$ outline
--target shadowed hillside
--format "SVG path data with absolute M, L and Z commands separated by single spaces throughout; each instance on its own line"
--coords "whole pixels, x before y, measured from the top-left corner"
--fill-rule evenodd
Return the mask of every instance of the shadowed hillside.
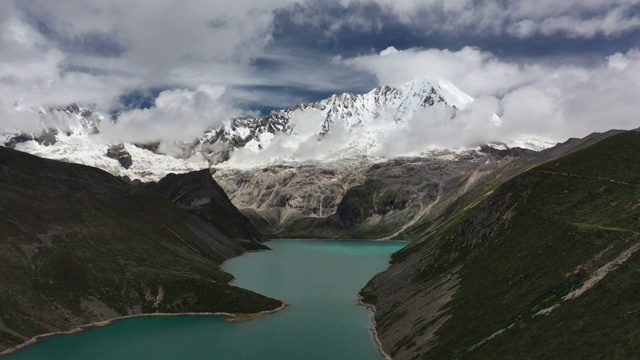
M 169 174 L 157 183 L 148 183 L 143 186 L 162 195 L 178 206 L 201 218 L 212 225 L 226 236 L 234 240 L 247 250 L 268 249 L 265 245 L 260 244 L 266 239 L 256 230 L 247 217 L 242 214 L 231 202 L 223 190 L 212 178 L 208 169 L 182 174 Z
M 481 202 L 452 215 L 430 235 L 395 254 L 390 268 L 372 279 L 362 293 L 367 301 L 377 305 L 377 327 L 386 351 L 396 359 L 480 359 L 503 358 L 533 359 L 550 358 L 577 359 L 593 358 L 620 359 L 634 358 L 640 345 L 640 313 L 637 308 L 640 295 L 640 263 L 638 235 L 640 228 L 640 132 L 632 131 L 612 136 L 589 147 L 532 169 L 501 185 Z
M 34 335 L 73 328 L 79 325 L 125 315 L 158 312 L 230 312 L 249 313 L 276 308 L 282 304 L 278 301 L 227 284 L 233 277 L 218 268 L 224 260 L 245 252 L 241 242 L 252 242 L 260 239 L 255 230 L 217 227 L 183 210 L 158 194 L 129 184 L 95 168 L 43 159 L 13 150 L 0 147 L 0 278 L 0 350 L 20 344 Z M 219 214 L 220 220 L 239 226 L 247 220 L 230 210 Z

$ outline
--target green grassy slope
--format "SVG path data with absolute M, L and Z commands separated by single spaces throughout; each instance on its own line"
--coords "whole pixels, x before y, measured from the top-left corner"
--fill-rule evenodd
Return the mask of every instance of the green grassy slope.
M 38 334 L 68 329 L 80 325 L 123 315 L 156 312 L 224 311 L 231 312 L 255 312 L 279 307 L 280 302 L 227 284 L 233 277 L 220 270 L 219 265 L 226 259 L 241 254 L 244 250 L 238 243 L 213 226 L 181 209 L 160 195 L 134 187 L 98 169 L 44 159 L 0 147 L 0 351 L 18 344 Z
M 416 322 L 399 330 L 391 326 L 381 332 L 385 348 L 399 359 L 416 357 L 428 359 L 507 358 L 530 359 L 552 358 L 575 359 L 595 358 L 610 359 L 629 359 L 637 356 L 640 346 L 640 252 L 636 253 L 640 226 L 640 133 L 633 131 L 613 136 L 585 149 L 537 167 L 505 183 L 478 205 L 452 217 L 431 236 L 397 253 L 389 270 L 373 279 L 362 293 L 380 308 L 376 318 L 383 320 L 392 313 L 403 314 L 403 305 L 389 302 L 391 283 L 406 284 L 401 300 L 408 304 L 418 299 L 429 299 L 422 292 L 433 288 L 444 274 L 455 274 L 460 280 L 452 299 L 442 306 L 439 313 L 411 309 L 394 321 L 408 323 L 405 318 L 431 317 L 431 324 L 450 316 L 437 330 L 434 337 L 424 335 L 429 324 Z M 599 274 L 604 276 L 581 295 L 569 300 L 562 299 L 597 278 Z M 424 300 L 423 309 L 436 302 Z M 398 330 L 403 336 L 393 335 Z

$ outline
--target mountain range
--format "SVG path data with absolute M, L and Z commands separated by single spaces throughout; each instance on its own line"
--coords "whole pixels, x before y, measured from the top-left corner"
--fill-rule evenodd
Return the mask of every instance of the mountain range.
M 5 129 L 2 137 L 5 145 L 43 157 L 103 168 L 115 175 L 146 181 L 156 181 L 171 172 L 186 172 L 213 166 L 221 168 L 251 168 L 284 163 L 303 163 L 308 161 L 339 162 L 366 157 L 375 161 L 402 155 L 430 155 L 450 151 L 451 147 L 434 144 L 415 144 L 408 148 L 386 154 L 385 144 L 396 141 L 388 137 L 395 131 L 409 131 L 412 121 L 433 129 L 434 134 L 442 127 L 455 127 L 461 112 L 474 103 L 473 99 L 446 80 L 431 81 L 420 79 L 398 87 L 383 86 L 364 94 L 338 94 L 314 103 L 300 104 L 291 108 L 273 111 L 266 116 L 255 118 L 237 118 L 204 131 L 200 138 L 182 142 L 167 142 L 160 139 L 151 143 L 123 144 L 106 140 L 99 129 L 105 121 L 118 125 L 118 115 L 108 117 L 73 104 L 63 108 L 36 109 L 41 118 L 42 130 Z M 553 145 L 531 136 L 517 139 L 493 139 L 507 145 L 516 145 L 539 150 Z M 111 146 L 121 146 L 132 160 L 122 164 L 116 156 L 106 156 Z M 476 121 L 490 127 L 500 126 L 500 119 L 492 113 Z M 484 144 L 480 143 L 455 146 L 457 152 L 475 148 Z
M 529 149 L 540 150 L 552 145 L 531 136 L 520 140 L 496 141 L 489 147 L 480 142 L 471 146 L 454 148 L 428 143 L 426 139 L 437 139 L 437 131 L 449 131 L 456 134 L 500 127 L 500 119 L 493 112 L 470 118 L 467 112 L 475 101 L 448 81 L 419 79 L 398 87 L 384 86 L 363 94 L 336 94 L 324 100 L 275 111 L 258 118 L 238 118 L 204 132 L 200 138 L 180 143 L 159 141 L 145 144 L 104 143 L 100 128 L 106 121 L 122 127 L 117 115 L 109 118 L 74 105 L 63 108 L 39 110 L 44 130 L 40 133 L 13 132 L 5 135 L 5 145 L 43 157 L 94 166 L 129 180 L 158 181 L 169 173 L 181 173 L 208 168 L 234 204 L 258 226 L 259 230 L 272 237 L 304 236 L 345 237 L 397 237 L 402 235 L 395 229 L 406 229 L 431 209 L 433 200 L 444 198 L 465 177 L 473 173 L 484 175 L 509 163 L 493 150 L 525 151 L 507 144 L 526 144 Z M 364 189 L 377 193 L 376 210 L 372 212 L 342 204 L 343 199 L 354 201 L 353 193 Z M 414 177 L 424 173 L 424 179 L 416 186 Z M 476 121 L 480 127 L 467 128 L 465 124 Z M 309 227 L 313 223 L 312 232 L 298 231 Z
M 299 143 L 308 140 L 321 142 L 332 135 L 332 129 L 339 127 L 358 136 L 351 136 L 338 144 L 333 143 L 326 146 L 339 146 L 343 148 L 322 149 L 327 156 L 318 160 L 354 158 L 373 154 L 369 152 L 380 145 L 380 134 L 403 125 L 415 116 L 423 116 L 420 120 L 437 126 L 439 122 L 455 121 L 457 113 L 473 103 L 473 99 L 449 82 L 443 80 L 431 81 L 420 79 L 398 87 L 384 86 L 363 94 L 335 94 L 328 98 L 317 102 L 302 104 L 287 109 L 273 111 L 262 118 L 244 118 L 236 119 L 217 129 L 206 132 L 199 142 L 201 148 L 217 144 L 217 151 L 212 151 L 214 163 L 228 160 L 234 148 L 243 147 L 255 154 L 268 147 L 276 136 L 283 133 L 298 139 L 292 144 L 286 144 L 283 150 L 300 148 Z M 280 154 L 280 160 L 301 161 L 307 160 L 305 156 L 292 151 L 288 154 Z M 497 126 L 501 121 L 495 114 L 491 114 L 486 120 Z M 420 110 L 436 108 L 442 111 L 419 115 Z M 262 165 L 258 162 L 247 165 Z M 248 166 L 236 162 L 235 165 Z M 413 149 L 414 154 L 420 152 Z

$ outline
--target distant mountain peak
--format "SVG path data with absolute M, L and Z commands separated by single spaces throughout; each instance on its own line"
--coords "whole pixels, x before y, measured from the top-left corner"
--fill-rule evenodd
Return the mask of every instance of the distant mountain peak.
M 214 163 L 223 162 L 230 158 L 230 153 L 239 148 L 246 148 L 260 151 L 268 146 L 276 133 L 292 134 L 294 126 L 293 121 L 298 114 L 316 110 L 322 114 L 322 118 L 317 118 L 315 126 L 317 134 L 321 137 L 329 133 L 336 124 L 340 124 L 350 131 L 356 128 L 388 127 L 410 119 L 421 109 L 440 106 L 449 109 L 451 113 L 447 119 L 455 118 L 458 112 L 472 103 L 474 99 L 447 80 L 420 78 L 399 86 L 380 86 L 366 93 L 338 93 L 317 102 L 300 104 L 287 109 L 271 111 L 268 115 L 257 118 L 243 118 L 235 119 L 220 127 L 207 131 L 199 141 L 199 149 L 209 149 L 209 155 Z M 494 114 L 492 123 L 499 124 L 499 118 Z

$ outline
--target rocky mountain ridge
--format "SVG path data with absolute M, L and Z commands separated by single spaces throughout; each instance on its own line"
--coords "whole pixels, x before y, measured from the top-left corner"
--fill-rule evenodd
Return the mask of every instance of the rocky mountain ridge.
M 219 170 L 213 175 L 232 201 L 263 232 L 271 237 L 296 238 L 370 238 L 415 239 L 425 235 L 448 217 L 479 201 L 503 182 L 529 168 L 581 149 L 618 132 L 612 131 L 604 134 L 593 134 L 583 139 L 573 139 L 546 150 L 538 152 L 517 148 L 502 150 L 494 148 L 457 153 L 442 154 L 438 157 L 404 157 L 381 162 L 362 161 L 354 165 L 326 164 L 299 166 L 271 166 L 256 170 Z
M 274 135 L 279 133 L 290 134 L 294 131 L 294 118 L 310 111 L 317 110 L 322 115 L 313 120 L 317 123 L 312 124 L 319 139 L 328 134 L 337 123 L 347 129 L 384 127 L 405 121 L 421 109 L 438 106 L 450 109 L 449 119 L 455 118 L 457 112 L 472 103 L 473 99 L 445 80 L 432 81 L 420 79 L 398 87 L 384 86 L 376 88 L 367 93 L 361 94 L 348 93 L 335 94 L 328 98 L 314 103 L 304 103 L 288 109 L 273 111 L 264 117 L 236 119 L 218 128 L 208 131 L 198 140 L 200 149 L 209 149 L 213 164 L 229 160 L 231 152 L 236 148 L 245 147 L 258 151 L 268 146 Z M 491 121 L 499 124 L 499 119 L 495 114 Z
M 214 180 L 208 170 L 206 169 L 183 174 L 170 174 L 156 183 L 147 183 L 139 186 L 155 192 L 166 198 L 179 207 L 197 216 L 218 229 L 226 236 L 237 241 L 246 250 L 269 249 L 261 243 L 266 241 L 262 234 L 256 230 L 247 217 L 242 214 L 231 202 L 224 191 Z

